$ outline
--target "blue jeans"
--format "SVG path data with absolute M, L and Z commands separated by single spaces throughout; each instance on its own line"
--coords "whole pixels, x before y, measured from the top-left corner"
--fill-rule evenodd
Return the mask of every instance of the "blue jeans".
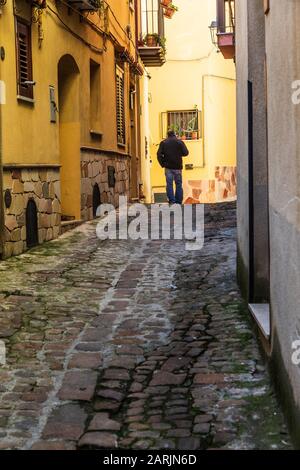
M 179 170 L 165 169 L 165 173 L 167 186 L 167 196 L 170 203 L 173 203 L 182 204 L 183 198 L 182 177 L 182 170 Z M 175 180 L 176 189 L 175 196 L 174 193 L 174 182 Z

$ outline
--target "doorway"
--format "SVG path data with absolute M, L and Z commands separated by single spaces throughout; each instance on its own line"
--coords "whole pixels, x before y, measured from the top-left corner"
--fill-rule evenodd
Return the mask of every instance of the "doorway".
M 38 224 L 37 207 L 35 202 L 32 198 L 28 202 L 26 210 L 26 239 L 27 247 L 30 248 L 34 247 L 34 246 L 38 245 Z
M 93 216 L 94 218 L 97 217 L 97 210 L 101 203 L 101 197 L 99 187 L 97 183 L 96 183 L 93 188 L 92 202 L 93 204 Z
M 79 69 L 74 58 L 68 54 L 62 57 L 58 64 L 58 100 L 59 122 L 59 139 L 61 172 L 61 192 L 62 220 L 80 219 L 80 206 L 81 202 L 80 198 L 81 190 L 80 151 L 80 112 L 79 95 L 80 97 Z
M 259 152 L 254 140 L 257 130 L 257 125 L 254 121 L 254 102 L 253 83 L 248 80 L 248 167 L 249 189 L 249 296 L 249 303 L 268 304 L 270 299 L 270 251 L 269 228 L 269 205 L 268 170 L 267 131 L 267 127 L 266 122 L 265 148 L 265 152 Z

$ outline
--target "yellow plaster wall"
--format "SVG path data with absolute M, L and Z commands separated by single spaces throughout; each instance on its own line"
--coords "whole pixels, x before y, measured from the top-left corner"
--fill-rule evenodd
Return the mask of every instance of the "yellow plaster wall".
M 151 146 L 151 156 L 152 160 L 151 173 L 152 191 L 157 192 L 162 192 L 165 185 L 164 171 L 157 162 L 156 154 L 159 143 L 163 138 L 161 126 L 161 113 L 168 111 L 193 109 L 196 105 L 202 113 L 202 138 L 198 141 L 185 141 L 191 154 L 183 160 L 185 164 L 191 163 L 195 166 L 193 170 L 184 170 L 182 178 L 192 180 L 204 180 L 215 179 L 215 166 L 236 166 L 236 152 L 235 148 L 236 136 L 235 129 L 236 117 L 235 82 L 235 67 L 232 60 L 225 60 L 221 54 L 217 52 L 212 43 L 208 26 L 216 16 L 215 2 L 210 0 L 190 0 L 188 5 L 184 0 L 176 0 L 180 10 L 174 15 L 173 20 L 166 20 L 167 52 L 167 63 L 161 68 L 148 69 L 151 75 L 149 95 Z
M 102 54 L 97 53 L 65 29 L 55 14 L 48 9 L 43 11 L 42 18 L 43 41 L 39 44 L 37 23 L 32 24 L 33 79 L 37 82 L 34 88 L 34 104 L 17 99 L 15 35 L 15 19 L 12 0 L 9 0 L 2 10 L 0 21 L 2 39 L 1 44 L 5 48 L 6 58 L 1 64 L 1 79 L 6 83 L 6 104 L 3 108 L 3 164 L 64 164 L 62 171 L 62 179 L 68 178 L 71 187 L 65 190 L 74 196 L 68 198 L 67 211 L 79 216 L 80 208 L 80 146 L 87 146 L 103 150 L 113 151 L 126 154 L 130 152 L 130 125 L 128 100 L 129 90 L 129 67 L 125 63 L 125 104 L 127 128 L 126 146 L 117 145 L 116 125 L 115 51 L 114 38 L 134 54 L 133 45 L 117 23 L 124 28 L 130 23 L 133 38 L 135 27 L 134 14 L 129 8 L 129 1 L 110 0 L 109 2 L 117 18 L 117 22 L 110 11 L 107 24 L 97 14 L 89 15 L 90 20 L 103 29 L 107 26 L 106 32 L 112 34 L 112 39 L 107 39 L 105 44 L 102 37 L 85 24 L 80 22 L 77 14 L 72 11 L 70 15 L 65 5 L 59 4 L 53 0 L 48 0 L 49 5 L 69 26 L 77 34 L 98 48 L 105 48 Z M 79 72 L 79 106 L 78 121 L 61 126 L 59 124 L 60 114 L 56 123 L 50 123 L 49 85 L 54 86 L 57 104 L 58 102 L 58 61 L 66 54 L 70 54 L 76 62 Z M 100 128 L 95 130 L 103 132 L 102 137 L 92 137 L 90 133 L 90 102 L 89 81 L 90 59 L 100 64 L 101 88 L 99 105 L 101 109 Z

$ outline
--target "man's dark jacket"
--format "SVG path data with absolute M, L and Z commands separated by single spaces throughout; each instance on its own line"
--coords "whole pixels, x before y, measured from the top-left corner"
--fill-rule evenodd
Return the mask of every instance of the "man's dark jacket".
M 161 142 L 157 153 L 157 157 L 159 162 L 161 166 L 168 169 L 179 170 L 183 169 L 182 157 L 188 156 L 189 152 L 184 142 L 178 139 L 174 136 L 175 137 L 169 137 L 165 140 Z

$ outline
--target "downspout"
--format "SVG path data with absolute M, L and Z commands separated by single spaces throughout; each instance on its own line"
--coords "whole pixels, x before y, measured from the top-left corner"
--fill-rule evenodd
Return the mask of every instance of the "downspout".
M 2 81 L 1 68 L 1 64 L 2 60 L 0 57 L 0 195 L 1 199 L 0 202 L 0 258 L 3 258 L 4 248 L 4 209 L 3 186 L 3 152 L 2 131 L 2 107 L 5 102 L 5 85 Z M 0 40 L 0 47 L 2 47 L 1 44 L 1 37 Z

